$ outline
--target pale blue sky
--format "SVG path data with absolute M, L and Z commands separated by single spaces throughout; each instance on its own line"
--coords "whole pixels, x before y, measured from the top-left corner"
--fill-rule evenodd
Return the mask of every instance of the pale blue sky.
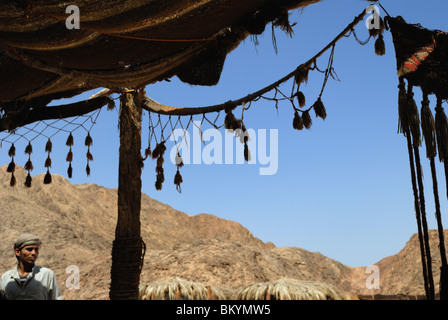
M 364 46 L 359 45 L 352 36 L 341 40 L 335 47 L 334 68 L 341 81 L 329 80 L 323 98 L 328 114 L 326 121 L 313 117 L 312 130 L 299 132 L 292 128 L 293 111 L 288 103 L 280 103 L 278 113 L 273 103 L 266 101 L 255 102 L 245 114 L 246 127 L 253 129 L 275 130 L 278 134 L 278 171 L 274 176 L 259 175 L 260 164 L 226 165 L 189 164 L 181 170 L 183 176 L 182 193 L 177 192 L 173 183 L 175 166 L 168 162 L 165 166 L 166 178 L 162 191 L 155 191 L 155 161 L 147 159 L 143 173 L 143 192 L 153 198 L 191 215 L 207 213 L 239 222 L 260 239 L 273 242 L 278 247 L 293 246 L 320 253 L 351 266 L 365 266 L 373 264 L 385 257 L 398 253 L 417 230 L 413 205 L 408 158 L 405 138 L 398 133 L 396 61 L 390 32 L 385 32 L 387 54 L 381 58 L 375 55 L 373 41 Z M 292 22 L 297 21 L 292 39 L 276 29 L 278 53 L 274 53 L 269 26 L 259 40 L 258 47 L 249 39 L 228 55 L 219 85 L 215 87 L 196 87 L 181 83 L 177 78 L 148 86 L 146 90 L 148 96 L 162 103 L 177 106 L 205 106 L 240 98 L 277 80 L 314 55 L 350 23 L 370 3 L 360 0 L 326 0 L 308 7 L 301 13 L 295 11 L 291 17 Z M 94 183 L 111 188 L 118 187 L 118 109 L 111 111 L 102 110 L 92 133 L 94 142 L 91 151 L 95 159 L 91 164 L 91 177 L 85 177 L 85 161 L 84 132 L 75 132 L 75 151 L 73 184 Z M 446 15 L 448 4 L 439 0 L 383 0 L 382 4 L 391 16 L 402 15 L 409 23 L 419 23 L 431 29 L 447 30 Z M 66 134 L 53 141 L 54 151 L 52 172 L 66 176 Z M 310 106 L 317 97 L 324 79 L 320 73 L 312 71 L 308 84 L 301 86 Z M 431 176 L 426 159 L 424 159 L 428 221 L 431 228 L 436 228 L 432 198 Z M 439 182 L 444 227 L 448 226 L 443 167 L 438 164 Z M 44 172 L 43 164 L 46 155 L 35 150 L 33 175 Z M 360 38 L 365 39 L 368 34 L 363 21 L 355 28 Z M 1 164 L 8 164 L 7 147 L 4 143 L 0 156 Z M 328 53 L 317 61 L 321 69 L 326 68 Z M 142 141 L 145 148 L 149 132 L 144 129 Z M 148 126 L 148 113 L 144 113 L 144 127 Z M 17 163 L 23 166 L 26 161 L 18 156 Z M 46 140 L 35 140 L 40 142 L 42 151 Z M 194 135 L 191 126 L 188 133 Z

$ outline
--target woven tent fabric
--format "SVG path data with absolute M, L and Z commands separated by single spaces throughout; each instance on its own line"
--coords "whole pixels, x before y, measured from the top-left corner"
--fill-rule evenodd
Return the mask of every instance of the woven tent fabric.
M 417 24 L 409 24 L 401 17 L 387 19 L 392 35 L 396 53 L 398 75 L 408 80 L 409 84 L 420 87 L 425 94 L 434 94 L 441 99 L 448 99 L 448 33 L 436 30 L 428 30 Z
M 113 89 L 129 87 L 137 88 L 178 75 L 182 81 L 195 85 L 217 85 L 227 54 L 249 35 L 262 32 L 267 24 L 287 14 L 289 10 L 306 6 L 319 0 L 244 0 L 135 0 L 117 1 L 83 0 L 64 2 L 48 0 L 42 1 L 8 0 L 0 2 L 0 107 L 3 112 L 13 109 L 22 111 L 45 106 L 54 99 L 68 98 L 89 90 L 102 87 Z M 64 23 L 68 16 L 65 9 L 69 4 L 78 6 L 80 14 L 80 29 L 69 30 Z

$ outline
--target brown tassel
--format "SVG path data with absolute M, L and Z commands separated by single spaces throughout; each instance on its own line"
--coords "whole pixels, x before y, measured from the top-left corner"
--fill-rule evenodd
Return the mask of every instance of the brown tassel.
M 183 179 L 180 173 L 179 169 L 178 168 L 174 178 L 174 183 L 176 186 L 177 191 L 180 193 L 181 193 L 181 189 L 180 185 L 183 181 Z
M 30 141 L 25 149 L 25 154 L 31 155 L 33 151 L 33 149 L 31 143 Z
M 14 173 L 12 173 L 11 176 L 10 182 L 10 186 L 13 187 L 16 185 L 16 179 Z
M 52 177 L 48 169 L 47 172 L 44 178 L 44 184 L 49 185 L 47 184 L 51 184 L 52 180 Z
M 86 165 L 86 170 L 87 176 L 90 176 L 90 172 L 91 172 L 89 164 Z
M 45 165 L 44 165 L 46 168 L 50 168 L 52 163 L 50 156 L 48 156 L 45 162 Z
M 425 142 L 426 150 L 426 154 L 428 159 L 434 158 L 437 154 L 436 134 L 435 127 L 435 122 L 434 117 L 431 110 L 429 106 L 430 100 L 429 102 L 428 98 L 426 94 L 422 102 L 421 115 L 421 124 L 422 132 Z
M 297 97 L 300 109 L 301 108 L 303 108 L 306 104 L 306 99 L 304 94 L 302 93 L 304 92 L 298 91 L 297 93 Z
M 418 109 L 418 108 L 414 99 L 414 94 L 412 91 L 413 88 L 412 85 L 408 86 L 407 103 L 408 101 L 407 108 L 408 106 L 407 113 L 409 123 L 409 127 L 413 138 L 413 143 L 415 147 L 417 147 L 421 146 L 421 140 L 420 119 Z
M 48 140 L 45 147 L 45 152 L 51 153 L 52 151 L 52 143 L 50 139 L 48 139 Z
M 293 128 L 300 131 L 303 130 L 304 127 L 303 122 L 301 117 L 297 111 L 295 111 L 293 122 Z
M 302 113 L 302 118 L 303 124 L 306 129 L 310 129 L 312 125 L 312 120 L 308 110 L 307 110 Z
M 164 159 L 161 155 L 157 160 L 157 167 L 162 167 L 164 162 Z
M 310 70 L 309 66 L 299 66 L 294 75 L 294 79 L 296 83 L 296 84 L 300 86 L 302 83 L 306 83 L 308 82 L 309 70 Z
M 435 117 L 435 126 L 437 143 L 438 149 L 438 153 L 440 162 L 443 162 L 448 159 L 448 120 L 443 108 L 441 99 L 437 99 L 437 105 L 435 109 L 436 112 Z
M 150 147 L 149 147 L 145 149 L 145 156 L 144 160 L 145 160 L 149 157 L 151 157 L 151 151 Z
M 405 136 L 408 128 L 409 128 L 409 124 L 407 112 L 407 100 L 406 85 L 403 78 L 400 78 L 399 87 L 398 85 L 399 90 L 398 107 L 398 114 L 399 118 L 398 131 L 404 134 Z
M 32 183 L 32 178 L 29 172 L 28 174 L 25 181 L 24 185 L 28 188 L 30 188 Z
M 379 56 L 384 56 L 386 53 L 386 48 L 384 38 L 382 34 L 380 34 L 375 42 L 375 53 Z
M 88 153 L 87 151 L 86 156 L 89 161 L 93 161 L 93 156 L 88 149 Z
M 327 116 L 325 107 L 321 100 L 320 96 L 313 106 L 315 112 L 317 117 L 319 117 L 325 120 Z
M 245 142 L 244 145 L 244 153 L 245 161 L 248 162 L 251 160 L 251 157 L 249 148 L 247 142 Z
M 90 135 L 90 134 L 89 132 L 85 139 L 85 146 L 89 146 L 88 147 L 92 145 L 93 144 L 93 140 Z
M 161 171 L 157 173 L 156 178 L 156 182 L 155 184 L 156 190 L 162 190 L 162 186 L 165 179 L 164 177 L 163 168 L 161 168 Z
M 70 133 L 67 139 L 66 144 L 66 145 L 71 147 L 72 146 L 74 145 L 74 139 L 72 133 Z
M 155 159 L 159 157 L 159 156 L 163 156 L 166 150 L 165 142 L 159 142 L 161 143 L 157 144 L 152 153 L 152 158 Z
M 70 149 L 66 157 L 66 161 L 68 162 L 72 162 L 73 160 L 73 153 L 71 149 Z
M 386 26 L 384 21 L 380 16 L 380 28 L 370 28 L 369 30 L 369 34 L 370 36 L 375 38 L 376 37 L 383 34 Z
M 11 173 L 15 171 L 15 162 L 13 161 L 11 161 L 8 166 L 7 171 L 9 173 Z
M 160 179 L 156 179 L 155 186 L 156 190 L 160 191 L 161 189 L 162 191 L 162 183 L 158 180 Z
M 67 168 L 67 173 L 69 178 L 72 178 L 73 169 L 71 165 L 71 164 L 70 162 L 68 169 Z
M 25 165 L 24 168 L 26 171 L 32 171 L 33 169 L 33 165 L 31 160 L 28 160 Z
M 226 116 L 224 121 L 225 127 L 225 129 L 234 130 L 240 129 L 241 127 L 241 122 L 237 120 L 235 116 L 233 115 L 232 111 L 227 111 L 226 109 Z
M 14 145 L 15 144 L 12 144 L 8 152 L 9 157 L 14 157 L 16 153 L 16 149 Z

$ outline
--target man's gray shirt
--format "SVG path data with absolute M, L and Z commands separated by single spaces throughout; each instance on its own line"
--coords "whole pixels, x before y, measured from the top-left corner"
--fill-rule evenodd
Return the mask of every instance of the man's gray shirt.
M 53 271 L 47 268 L 38 266 L 36 265 L 30 273 L 25 278 L 21 280 L 19 275 L 17 266 L 3 274 L 0 280 L 0 299 L 3 298 L 9 300 L 63 300 L 60 295 L 56 277 Z

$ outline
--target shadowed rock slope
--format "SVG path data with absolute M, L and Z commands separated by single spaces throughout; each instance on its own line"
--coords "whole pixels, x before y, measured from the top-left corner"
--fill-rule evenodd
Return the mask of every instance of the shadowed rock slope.
M 271 242 L 264 243 L 237 222 L 222 219 L 209 214 L 188 215 L 143 195 L 141 216 L 143 241 L 148 245 L 140 283 L 147 283 L 161 278 L 177 276 L 191 281 L 234 289 L 258 282 L 273 281 L 283 277 L 327 282 L 338 287 L 350 295 L 363 294 L 424 294 L 417 237 L 413 236 L 402 250 L 397 255 L 383 259 L 377 265 L 381 271 L 381 290 L 367 290 L 365 283 L 368 276 L 363 268 L 348 267 L 319 253 L 293 247 L 276 248 Z M 60 175 L 53 175 L 53 184 L 43 185 L 43 175 L 34 176 L 32 188 L 25 188 L 23 184 L 26 174 L 22 168 L 16 168 L 17 186 L 9 187 L 9 176 L 4 165 L 0 170 L 0 272 L 4 272 L 16 264 L 11 245 L 21 232 L 29 232 L 41 235 L 43 242 L 38 264 L 50 267 L 56 273 L 61 291 L 65 299 L 107 299 L 110 281 L 111 251 L 116 222 L 117 208 L 117 191 L 93 184 L 73 185 Z M 80 272 L 80 289 L 68 290 L 66 281 L 70 285 L 70 273 L 66 273 L 68 266 L 77 266 Z M 437 233 L 432 231 L 433 250 L 437 249 Z M 435 266 L 439 265 L 440 257 L 434 252 Z M 436 283 L 438 283 L 438 270 L 434 270 Z

